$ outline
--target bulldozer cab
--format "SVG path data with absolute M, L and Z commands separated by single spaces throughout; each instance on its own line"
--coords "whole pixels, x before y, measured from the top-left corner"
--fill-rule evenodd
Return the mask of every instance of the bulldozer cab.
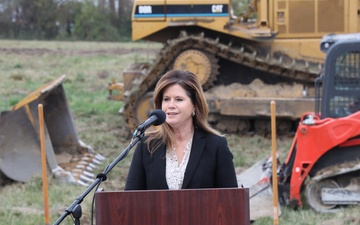
M 324 87 L 322 91 L 321 102 L 321 118 L 338 118 L 350 115 L 360 110 L 360 61 L 360 33 L 355 34 L 339 35 L 328 35 L 324 37 L 321 43 L 321 50 L 327 53 L 325 61 L 324 74 L 322 77 L 322 82 Z
M 91 162 L 94 166 L 94 160 L 99 163 L 103 159 L 101 155 L 96 154 L 94 150 L 79 139 L 75 129 L 74 122 L 67 101 L 64 89 L 62 85 L 65 76 L 62 76 L 39 88 L 27 96 L 8 111 L 1 112 L 0 121 L 0 171 L 10 179 L 21 182 L 26 182 L 33 176 L 37 174 L 41 174 L 41 157 L 39 131 L 38 105 L 42 103 L 44 114 L 45 146 L 48 167 L 55 177 L 62 181 L 70 183 L 76 183 L 84 185 L 92 181 L 93 176 L 89 171 L 89 166 Z

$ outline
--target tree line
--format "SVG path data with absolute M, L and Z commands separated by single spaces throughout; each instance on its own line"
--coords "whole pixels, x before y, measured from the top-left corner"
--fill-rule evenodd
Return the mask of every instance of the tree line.
M 131 13 L 133 0 L 0 0 L 0 39 L 26 39 L 49 40 L 71 40 L 94 41 L 127 41 L 131 40 Z M 232 0 L 232 4 L 234 8 L 234 12 L 238 15 L 246 9 L 250 1 L 255 0 Z
M 51 40 L 73 40 L 96 41 L 127 41 L 131 39 L 131 20 L 132 0 L 31 0 L 0 0 L 0 38 L 5 39 L 28 39 Z

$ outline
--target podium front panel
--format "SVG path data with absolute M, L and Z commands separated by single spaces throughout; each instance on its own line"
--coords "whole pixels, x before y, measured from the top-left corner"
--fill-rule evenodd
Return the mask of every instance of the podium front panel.
M 223 188 L 221 189 L 193 189 L 171 190 L 126 191 L 106 192 L 97 192 L 95 195 L 95 213 L 97 225 L 250 225 L 249 200 L 249 190 L 246 188 Z

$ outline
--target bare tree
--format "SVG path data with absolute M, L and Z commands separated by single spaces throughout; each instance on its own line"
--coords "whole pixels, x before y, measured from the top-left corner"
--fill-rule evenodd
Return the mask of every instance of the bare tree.
M 109 8 L 112 15 L 114 15 L 115 18 L 117 14 L 116 11 L 115 4 L 115 0 L 109 0 Z

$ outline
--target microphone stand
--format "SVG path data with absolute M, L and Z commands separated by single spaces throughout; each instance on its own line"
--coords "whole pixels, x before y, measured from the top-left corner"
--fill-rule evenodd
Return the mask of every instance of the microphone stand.
M 103 172 L 98 174 L 96 179 L 82 194 L 77 197 L 74 201 L 65 211 L 56 221 L 53 225 L 57 225 L 61 223 L 67 216 L 71 214 L 75 219 L 75 225 L 80 225 L 80 218 L 82 214 L 81 206 L 80 205 L 86 196 L 98 185 L 103 181 L 107 180 L 107 174 L 114 168 L 116 164 L 126 157 L 128 153 L 129 153 L 133 146 L 143 138 L 145 129 L 136 129 L 133 135 L 131 142 L 127 147 L 112 163 L 105 167 L 104 171 Z

